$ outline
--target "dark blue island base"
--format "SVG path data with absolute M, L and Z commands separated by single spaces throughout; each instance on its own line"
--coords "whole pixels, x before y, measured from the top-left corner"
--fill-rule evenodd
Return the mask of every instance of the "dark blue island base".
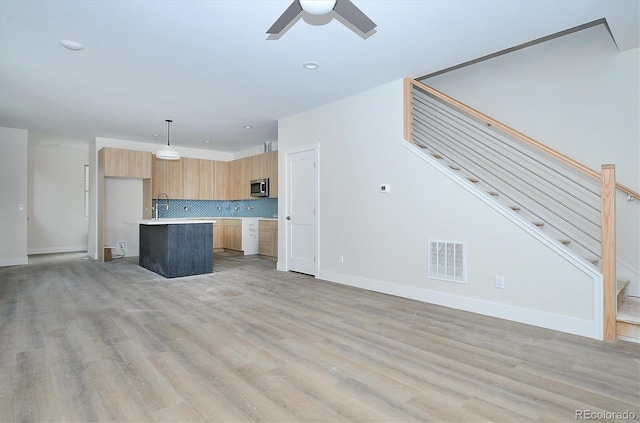
M 155 224 L 151 225 L 139 224 L 140 246 L 139 265 L 167 278 L 171 278 L 211 273 L 213 272 L 213 223 L 190 223 L 188 224 Z

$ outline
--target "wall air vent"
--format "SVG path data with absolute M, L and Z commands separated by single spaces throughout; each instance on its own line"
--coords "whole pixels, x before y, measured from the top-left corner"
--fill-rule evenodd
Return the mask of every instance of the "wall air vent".
M 429 254 L 430 258 L 429 267 L 429 277 L 449 281 L 460 283 L 466 283 L 466 263 L 465 244 L 460 242 L 440 241 L 434 241 L 430 240 L 429 245 Z

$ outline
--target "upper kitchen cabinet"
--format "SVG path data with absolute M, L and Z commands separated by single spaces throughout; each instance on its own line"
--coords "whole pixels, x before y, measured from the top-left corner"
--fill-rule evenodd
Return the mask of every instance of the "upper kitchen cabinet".
M 278 154 L 277 150 L 275 150 L 264 154 L 265 169 L 266 173 L 266 177 L 270 178 L 270 197 L 274 198 L 278 198 Z
M 277 151 L 267 153 L 227 162 L 189 158 L 185 158 L 175 161 L 168 161 L 155 158 L 153 162 L 152 195 L 154 199 L 161 193 L 165 193 L 172 199 L 205 200 L 234 200 L 251 199 L 250 190 L 250 181 L 254 179 L 270 178 L 271 197 L 278 197 L 278 165 Z
M 228 162 L 228 199 L 235 200 L 250 198 L 249 185 L 249 162 L 247 158 L 243 158 Z
M 213 200 L 229 200 L 229 163 L 220 161 L 214 161 L 214 170 L 213 185 L 214 183 L 213 192 Z
M 229 162 L 229 168 L 228 172 L 229 178 L 229 189 L 228 198 L 234 200 L 247 199 L 251 199 L 250 190 L 250 181 L 255 179 L 270 178 L 270 197 L 277 197 L 278 193 L 277 184 L 278 184 L 277 165 L 277 151 L 261 154 L 236 160 Z
M 195 200 L 199 199 L 201 179 L 200 170 L 200 159 L 188 158 L 182 158 L 183 182 L 183 195 L 180 199 L 186 199 Z
M 183 164 L 184 158 L 179 160 L 169 160 L 157 159 L 154 155 L 153 166 L 152 191 L 152 198 L 158 198 L 159 194 L 164 193 L 168 195 L 170 199 L 182 199 L 184 195 L 183 192 L 184 186 L 183 182 L 184 178 L 183 171 Z
M 152 154 L 149 152 L 110 148 L 106 147 L 101 149 L 99 153 L 104 155 L 104 177 L 110 177 L 127 178 L 150 179 L 152 175 Z
M 211 160 L 200 159 L 199 162 L 199 188 L 198 199 L 203 200 L 213 200 L 214 198 L 215 162 Z
M 228 186 L 228 163 L 225 162 L 201 159 L 184 159 L 183 169 L 184 173 L 184 199 L 213 200 L 227 200 Z

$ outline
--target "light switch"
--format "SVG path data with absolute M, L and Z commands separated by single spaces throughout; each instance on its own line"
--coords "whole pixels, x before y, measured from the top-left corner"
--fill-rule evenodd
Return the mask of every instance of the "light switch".
M 390 192 L 390 184 L 383 184 L 381 185 L 380 186 L 380 191 L 381 193 L 385 193 Z

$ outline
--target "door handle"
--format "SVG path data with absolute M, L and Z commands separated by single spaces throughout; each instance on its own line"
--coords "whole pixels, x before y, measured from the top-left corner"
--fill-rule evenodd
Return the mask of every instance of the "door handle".
M 286 220 L 291 220 L 291 216 L 286 216 Z

